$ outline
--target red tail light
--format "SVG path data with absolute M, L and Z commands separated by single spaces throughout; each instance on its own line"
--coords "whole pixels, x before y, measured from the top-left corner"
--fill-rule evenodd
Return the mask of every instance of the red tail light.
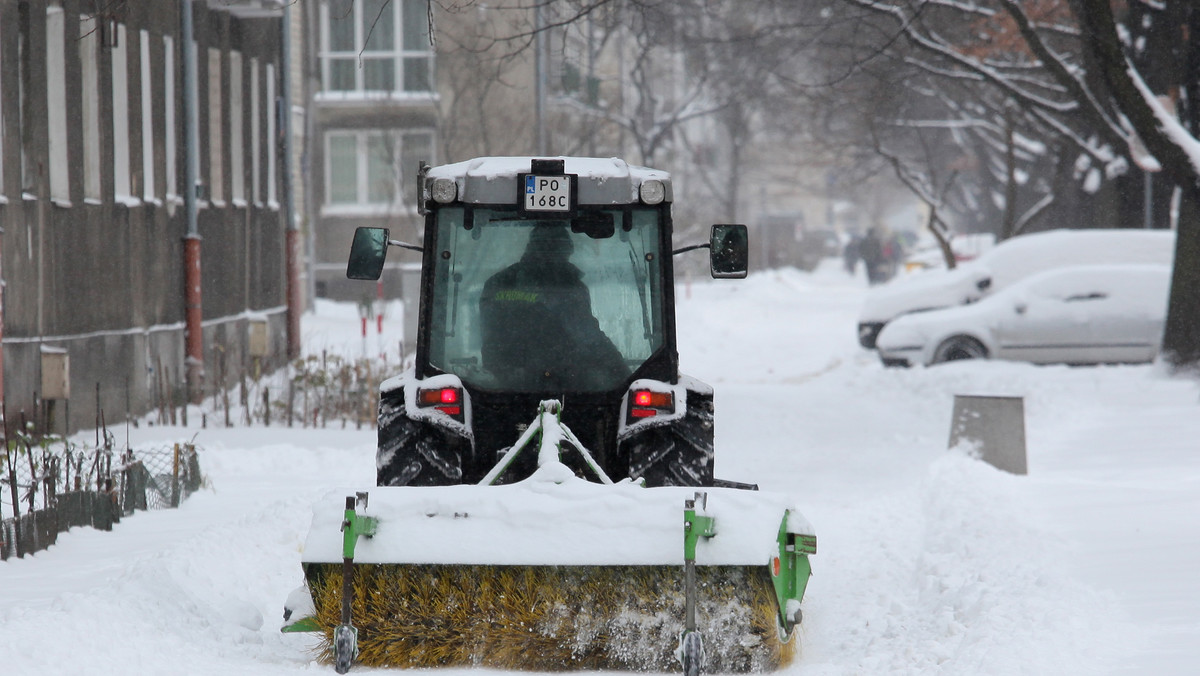
M 629 415 L 630 419 L 641 419 L 655 416 L 661 412 L 670 412 L 674 410 L 674 395 L 669 392 L 658 392 L 650 390 L 635 390 L 631 393 Z
M 432 407 L 457 419 L 462 420 L 462 392 L 461 388 L 450 387 L 431 389 L 419 389 L 417 395 L 418 406 L 423 408 Z

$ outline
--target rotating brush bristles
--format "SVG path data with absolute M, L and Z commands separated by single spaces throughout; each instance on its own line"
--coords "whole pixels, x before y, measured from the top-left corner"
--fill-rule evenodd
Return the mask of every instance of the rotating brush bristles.
M 674 654 L 683 626 L 684 599 L 681 567 L 619 566 L 554 566 L 356 565 L 352 618 L 359 632 L 359 663 L 369 666 L 414 667 L 473 666 L 512 670 L 558 671 L 569 670 L 676 671 L 679 664 Z M 698 569 L 699 616 L 706 649 L 705 671 L 726 673 L 769 672 L 791 663 L 796 642 L 780 638 L 776 600 L 764 567 L 702 567 Z M 307 571 L 327 652 L 340 612 L 341 575 L 339 565 L 313 566 Z

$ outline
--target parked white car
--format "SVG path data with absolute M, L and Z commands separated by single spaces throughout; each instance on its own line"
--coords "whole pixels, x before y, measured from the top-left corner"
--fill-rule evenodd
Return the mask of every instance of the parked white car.
M 1063 267 L 1036 274 L 969 305 L 904 315 L 888 323 L 878 336 L 877 349 L 885 366 L 929 365 L 961 359 L 992 358 L 1040 363 L 1090 364 L 1151 362 L 1157 355 L 1163 334 L 1172 267 L 1164 265 L 1104 265 Z
M 866 296 L 858 322 L 859 344 L 868 349 L 876 347 L 876 338 L 887 323 L 904 314 L 972 303 L 1033 274 L 1061 266 L 1100 264 L 1150 264 L 1171 265 L 1174 257 L 1175 236 L 1173 231 L 1159 230 L 1054 230 L 1024 235 L 1004 241 L 988 250 L 978 258 L 961 264 L 953 270 L 933 270 L 909 275 L 871 289 Z

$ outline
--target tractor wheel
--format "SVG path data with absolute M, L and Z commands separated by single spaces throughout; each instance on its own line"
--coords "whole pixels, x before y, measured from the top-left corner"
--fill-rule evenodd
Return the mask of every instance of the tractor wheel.
M 382 394 L 379 405 L 377 463 L 377 486 L 443 486 L 463 483 L 463 454 L 469 451 L 469 442 L 432 425 L 410 419 L 406 412 L 402 388 Z

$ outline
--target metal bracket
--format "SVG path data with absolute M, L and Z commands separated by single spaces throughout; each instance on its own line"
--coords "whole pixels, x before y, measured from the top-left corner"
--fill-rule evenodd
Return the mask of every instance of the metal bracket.
M 347 496 L 345 506 L 345 513 L 341 528 L 343 535 L 343 579 L 341 611 L 341 622 L 334 630 L 334 654 L 336 671 L 343 674 L 348 671 L 351 663 L 357 656 L 357 630 L 352 623 L 353 580 L 354 572 L 353 561 L 355 548 L 359 537 L 373 538 L 377 530 L 378 522 L 376 518 L 358 514 L 356 508 L 360 503 L 365 510 L 369 495 L 365 492 L 357 492 L 355 496 Z
M 700 538 L 711 538 L 717 534 L 715 518 L 697 513 L 697 502 L 702 513 L 707 508 L 707 492 L 696 492 L 694 499 L 684 501 L 684 561 L 685 583 L 685 613 L 684 630 L 680 637 L 680 643 L 676 653 L 683 665 L 685 676 L 695 676 L 699 674 L 703 658 L 703 649 L 702 634 L 697 630 L 696 615 L 697 594 L 695 576 L 695 561 L 697 544 Z
M 789 635 L 795 626 L 801 622 L 800 601 L 804 595 L 811 572 L 811 566 L 808 556 L 816 553 L 816 537 L 812 535 L 789 533 L 787 527 L 787 514 L 781 523 L 777 539 L 778 545 L 778 554 L 772 558 L 770 565 L 770 573 L 779 610 L 779 626 L 785 635 Z
M 545 400 L 540 402 L 537 417 L 524 431 L 516 442 L 478 484 L 481 485 L 493 485 L 513 463 L 519 455 L 533 448 L 537 449 L 538 457 L 537 464 L 539 468 L 554 463 L 560 463 L 563 451 L 561 443 L 566 442 L 577 451 L 580 457 L 597 482 L 608 485 L 613 483 L 585 447 L 568 427 L 561 422 L 562 404 L 557 400 Z

